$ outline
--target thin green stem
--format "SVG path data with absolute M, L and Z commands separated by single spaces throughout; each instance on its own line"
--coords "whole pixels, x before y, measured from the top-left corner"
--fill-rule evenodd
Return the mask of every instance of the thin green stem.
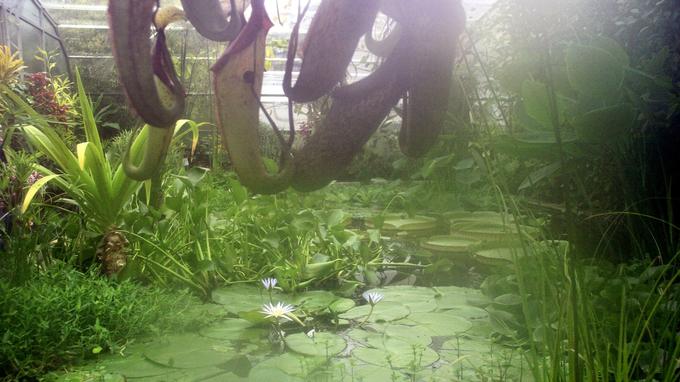
M 358 326 L 360 327 L 364 325 L 367 322 L 371 315 L 374 309 L 374 305 L 372 304 L 370 304 L 370 309 L 368 314 L 365 318 Z

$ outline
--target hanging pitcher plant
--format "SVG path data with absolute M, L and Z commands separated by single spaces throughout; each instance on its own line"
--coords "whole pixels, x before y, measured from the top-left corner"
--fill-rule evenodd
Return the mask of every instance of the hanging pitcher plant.
M 289 43 L 283 89 L 289 100 L 289 113 L 292 117 L 292 102 L 311 102 L 330 95 L 331 107 L 321 124 L 301 149 L 293 152 L 292 145 L 295 130 L 291 119 L 290 138 L 286 139 L 273 125 L 283 149 L 278 173 L 269 173 L 260 153 L 258 131 L 267 34 L 272 25 L 262 0 L 230 0 L 227 5 L 218 0 L 182 0 L 183 11 L 173 7 L 161 7 L 158 0 L 109 0 L 109 17 L 113 48 L 120 79 L 132 107 L 151 128 L 149 143 L 141 163 L 134 164 L 126 157 L 125 170 L 131 178 L 142 180 L 152 177 L 163 162 L 174 123 L 184 112 L 185 93 L 173 67 L 164 31 L 171 22 L 187 19 L 204 38 L 230 43 L 212 68 L 217 120 L 224 144 L 241 182 L 254 192 L 266 194 L 277 193 L 291 186 L 299 191 L 310 191 L 323 187 L 340 175 L 397 103 L 403 98 L 402 125 L 399 138 L 401 152 L 412 157 L 421 156 L 433 145 L 440 132 L 446 112 L 458 37 L 463 31 L 465 17 L 460 0 L 322 0 L 304 40 L 298 45 L 299 27 L 309 5 L 301 9 Z M 370 51 L 383 59 L 381 65 L 369 76 L 350 84 L 343 84 L 347 68 L 362 37 Z M 380 13 L 389 17 L 395 26 L 387 37 L 378 41 L 372 36 L 373 24 Z M 299 50 L 302 54 L 302 62 L 296 81 L 292 81 L 293 64 Z M 244 18 L 244 9 L 250 5 L 249 19 Z

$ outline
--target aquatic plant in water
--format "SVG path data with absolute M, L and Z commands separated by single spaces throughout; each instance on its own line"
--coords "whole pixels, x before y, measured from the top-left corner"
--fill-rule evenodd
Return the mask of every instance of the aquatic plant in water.
M 267 291 L 269 296 L 269 302 L 271 303 L 273 302 L 272 297 L 272 290 L 275 289 L 276 285 L 278 281 L 276 278 L 265 278 L 261 280 L 261 281 L 264 287 Z
M 268 303 L 263 306 L 261 313 L 265 314 L 265 318 L 273 318 L 276 322 L 280 319 L 288 320 L 289 321 L 293 321 L 293 317 L 292 313 L 295 309 L 294 306 L 280 302 L 275 305 L 272 303 Z
M 265 289 L 270 291 L 270 290 L 274 289 L 277 283 L 278 282 L 276 278 L 265 278 L 261 280 L 261 281 Z
M 228 48 L 212 67 L 219 128 L 234 168 L 243 184 L 255 193 L 274 194 L 291 186 L 299 191 L 311 191 L 325 186 L 343 171 L 400 99 L 404 99 L 404 116 L 400 136 L 400 148 L 408 156 L 421 156 L 431 147 L 439 133 L 447 107 L 457 38 L 462 32 L 465 19 L 461 1 L 431 0 L 416 2 L 405 0 L 322 0 L 301 47 L 304 53 L 301 68 L 295 84 L 292 80 L 293 63 L 298 50 L 298 30 L 307 8 L 301 12 L 290 39 L 283 85 L 284 93 L 289 97 L 289 115 L 293 109 L 292 102 L 311 102 L 323 96 L 330 96 L 332 103 L 326 116 L 304 146 L 294 153 L 292 148 L 295 131 L 291 117 L 290 136 L 286 140 L 277 127 L 273 126 L 282 147 L 278 173 L 269 173 L 260 152 L 257 127 L 261 105 L 260 96 L 264 67 L 266 35 L 272 25 L 264 6 L 264 0 L 252 0 L 250 16 L 246 23 L 243 11 L 231 0 L 225 11 L 219 0 L 208 0 L 200 2 L 182 1 L 188 19 L 205 38 L 218 41 L 230 41 Z M 153 126 L 146 154 L 138 166 L 126 159 L 126 172 L 135 179 L 152 178 L 164 159 L 168 143 L 168 129 L 184 111 L 184 91 L 174 70 L 164 31 L 169 23 L 185 17 L 184 13 L 173 7 L 157 7 L 158 0 L 109 0 L 109 16 L 112 45 L 120 78 L 131 105 L 146 123 Z M 370 47 L 377 55 L 384 56 L 384 62 L 369 76 L 349 85 L 340 85 L 361 37 L 370 34 L 379 11 L 391 18 L 399 28 L 383 41 L 370 40 Z M 152 26 L 156 29 L 155 44 L 151 46 L 150 32 Z
M 294 313 L 295 309 L 293 305 L 283 303 L 283 302 L 274 303 L 270 302 L 263 305 L 260 313 L 263 313 L 265 319 L 270 319 L 272 322 L 272 330 L 270 338 L 273 343 L 278 343 L 283 350 L 284 344 L 285 333 L 281 326 L 282 322 L 289 321 L 294 321 L 303 326 L 305 325 L 300 320 Z
M 369 303 L 370 307 L 370 309 L 364 320 L 358 325 L 361 326 L 367 322 L 373 312 L 373 310 L 376 304 L 380 302 L 384 297 L 382 294 L 375 292 L 367 292 L 369 291 L 362 293 L 362 297 Z

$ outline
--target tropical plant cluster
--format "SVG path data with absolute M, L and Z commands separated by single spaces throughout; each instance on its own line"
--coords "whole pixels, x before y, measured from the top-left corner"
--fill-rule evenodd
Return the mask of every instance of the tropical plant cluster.
M 113 284 L 98 276 L 96 271 L 80 272 L 63 263 L 51 267 L 45 272 L 35 275 L 23 285 L 11 285 L 4 280 L 0 281 L 0 302 L 2 306 L 0 313 L 0 325 L 3 329 L 3 336 L 0 345 L 0 371 L 4 376 L 21 380 L 35 378 L 71 362 L 95 357 L 103 351 L 119 351 L 133 342 L 135 337 L 156 333 L 169 329 L 180 330 L 193 326 L 199 326 L 207 322 L 206 317 L 193 316 L 190 310 L 200 302 L 185 292 L 141 287 L 130 281 Z

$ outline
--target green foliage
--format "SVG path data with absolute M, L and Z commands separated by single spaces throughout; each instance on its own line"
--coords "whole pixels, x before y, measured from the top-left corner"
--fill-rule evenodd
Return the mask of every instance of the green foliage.
M 20 213 L 21 203 L 31 185 L 43 181 L 33 167 L 36 159 L 35 155 L 13 150 L 7 147 L 3 152 L 8 162 L 0 163 L 0 208 L 0 275 L 6 278 L 10 283 L 19 284 L 26 280 L 38 267 L 47 265 L 54 256 L 59 257 L 65 247 L 70 247 L 70 240 L 64 240 L 62 236 L 74 227 L 80 226 L 72 214 L 62 215 L 37 203 L 35 208 L 25 214 Z M 37 195 L 36 200 L 43 200 L 43 195 Z
M 553 179 L 560 178 L 569 179 L 570 183 L 586 184 L 590 183 L 583 175 L 570 169 L 590 163 L 601 163 L 613 155 L 622 156 L 636 123 L 637 113 L 632 100 L 622 97 L 624 80 L 628 67 L 629 58 L 621 46 L 612 40 L 598 37 L 590 45 L 572 44 L 566 49 L 563 69 L 569 81 L 558 86 L 554 79 L 556 75 L 551 75 L 546 82 L 530 79 L 522 83 L 521 100 L 513 112 L 515 132 L 511 135 L 495 137 L 493 147 L 502 153 L 525 160 L 532 159 L 540 160 L 542 164 L 529 173 L 519 185 L 517 190 L 524 191 Z M 618 184 L 623 187 L 618 178 L 610 176 L 599 182 L 608 182 L 607 188 Z M 579 198 L 591 203 L 592 195 L 580 193 Z M 557 155 L 562 149 L 564 156 Z M 558 71 L 559 67 L 547 70 Z M 554 98 L 554 107 L 550 98 Z
M 23 130 L 30 142 L 59 167 L 61 173 L 56 173 L 44 166 L 36 165 L 36 169 L 50 179 L 72 199 L 95 225 L 99 231 L 103 232 L 117 222 L 117 216 L 130 197 L 139 188 L 139 183 L 126 177 L 120 165 L 114 174 L 103 152 L 102 145 L 94 119 L 91 103 L 87 97 L 81 81 L 78 80 L 78 91 L 81 110 L 87 141 L 78 145 L 76 155 L 71 151 L 58 134 L 47 125 L 46 121 L 9 89 L 3 89 L 8 97 L 31 117 L 33 125 L 24 126 Z M 31 201 L 30 197 L 24 200 L 22 212 L 26 211 Z M 142 145 L 139 141 L 135 146 L 138 151 Z M 40 187 L 42 183 L 33 186 Z
M 680 322 L 677 306 L 680 296 L 677 280 L 680 275 L 671 265 L 660 266 L 641 263 L 617 266 L 604 263 L 589 264 L 567 260 L 569 243 L 556 241 L 535 243 L 515 252 L 514 269 L 505 274 L 500 273 L 487 278 L 481 288 L 489 300 L 484 305 L 490 316 L 493 329 L 496 333 L 523 344 L 530 350 L 528 359 L 535 379 L 539 381 L 567 380 L 567 374 L 572 378 L 590 381 L 629 381 L 644 377 L 650 379 L 670 381 L 677 371 L 676 359 L 680 349 L 675 328 Z M 568 355 L 575 351 L 579 360 Z
M 0 45 L 0 83 L 5 84 L 9 84 L 16 81 L 21 71 L 25 68 L 23 60 L 20 59 L 18 52 L 11 52 L 10 46 L 4 45 Z
M 354 272 L 361 266 L 380 262 L 380 241 L 375 235 L 368 241 L 359 233 L 348 229 L 350 215 L 339 209 L 325 208 L 320 204 L 328 201 L 321 194 L 308 197 L 292 192 L 276 196 L 249 196 L 246 190 L 233 175 L 225 176 L 205 172 L 198 169 L 190 169 L 183 173 L 166 177 L 164 184 L 165 204 L 159 209 L 140 203 L 123 215 L 123 222 L 133 249 L 126 275 L 151 280 L 166 285 L 178 282 L 196 292 L 205 299 L 209 298 L 213 289 L 221 283 L 260 279 L 274 275 L 285 290 L 299 290 L 310 286 L 333 285 L 350 285 L 354 282 Z
M 258 279 L 275 275 L 284 289 L 291 290 L 328 283 L 338 285 L 351 277 L 358 265 L 366 264 L 379 257 L 380 242 L 363 241 L 358 233 L 346 229 L 351 216 L 342 211 L 328 208 L 312 209 L 311 200 L 293 192 L 277 196 L 260 196 L 247 198 L 246 190 L 232 176 L 223 183 L 219 182 L 214 185 L 230 189 L 227 200 L 215 201 L 228 208 L 219 212 L 225 219 L 224 232 L 228 232 L 213 249 L 218 252 L 232 254 L 227 267 L 230 279 Z
M 678 142 L 672 126 L 680 115 L 677 105 L 677 65 L 680 55 L 673 40 L 677 10 L 665 2 L 639 1 L 596 2 L 584 0 L 570 0 L 551 5 L 537 0 L 506 1 L 476 26 L 479 39 L 476 46 L 468 48 L 468 76 L 477 80 L 472 98 L 473 124 L 485 133 L 472 144 L 487 163 L 478 165 L 486 177 L 506 194 L 519 194 L 523 203 L 552 211 L 555 233 L 569 231 L 572 244 L 586 251 L 601 250 L 593 245 L 601 234 L 611 235 L 606 249 L 610 256 L 626 256 L 631 247 L 644 243 L 652 248 L 659 244 L 639 233 L 648 230 L 650 222 L 638 217 L 648 215 L 660 217 L 659 223 L 653 223 L 655 231 L 665 231 L 662 221 L 672 221 L 677 212 L 667 207 L 667 198 L 675 196 L 676 187 L 672 184 L 678 170 L 673 156 Z M 667 246 L 666 256 L 675 252 L 677 246 L 675 234 L 655 237 Z M 611 211 L 621 211 L 625 214 L 615 222 L 601 218 Z
M 230 254 L 220 252 L 213 258 L 212 242 L 222 231 L 218 229 L 225 223 L 218 219 L 212 210 L 211 193 L 199 186 L 206 172 L 193 168 L 182 175 L 168 175 L 163 186 L 164 204 L 158 209 L 146 204 L 139 203 L 122 217 L 127 228 L 134 252 L 129 261 L 126 275 L 141 278 L 147 278 L 161 284 L 178 282 L 193 290 L 206 300 L 220 277 L 217 266 Z
M 142 184 L 127 177 L 121 164 L 114 168 L 105 156 L 101 139 L 95 121 L 92 105 L 87 97 L 82 82 L 79 78 L 77 83 L 82 117 L 85 131 L 86 141 L 77 145 L 76 153 L 72 152 L 57 133 L 49 128 L 44 120 L 8 88 L 6 94 L 31 116 L 35 125 L 24 126 L 23 130 L 30 142 L 40 151 L 56 164 L 61 172 L 54 172 L 46 167 L 37 165 L 36 169 L 44 175 L 66 193 L 94 225 L 98 232 L 104 232 L 119 223 L 119 217 L 124 208 Z M 196 140 L 197 126 L 193 121 L 180 120 L 175 127 L 175 137 L 180 138 L 188 132 L 194 132 L 194 143 Z M 131 145 L 130 149 L 133 160 L 140 156 L 148 135 L 148 129 L 143 129 Z M 28 197 L 23 202 L 22 212 L 28 210 L 34 191 L 29 189 Z M 181 131 L 184 125 L 190 125 L 189 131 Z M 33 186 L 35 188 L 43 187 L 44 182 Z
M 185 293 L 169 292 L 139 286 L 130 282 L 115 284 L 99 277 L 93 272 L 81 273 L 65 266 L 58 266 L 36 276 L 23 286 L 13 288 L 0 278 L 0 324 L 2 340 L 0 344 L 0 373 L 10 378 L 28 379 L 36 377 L 51 369 L 85 358 L 92 358 L 105 351 L 115 352 L 136 337 L 172 328 L 178 330 L 193 323 L 186 313 L 194 304 Z

